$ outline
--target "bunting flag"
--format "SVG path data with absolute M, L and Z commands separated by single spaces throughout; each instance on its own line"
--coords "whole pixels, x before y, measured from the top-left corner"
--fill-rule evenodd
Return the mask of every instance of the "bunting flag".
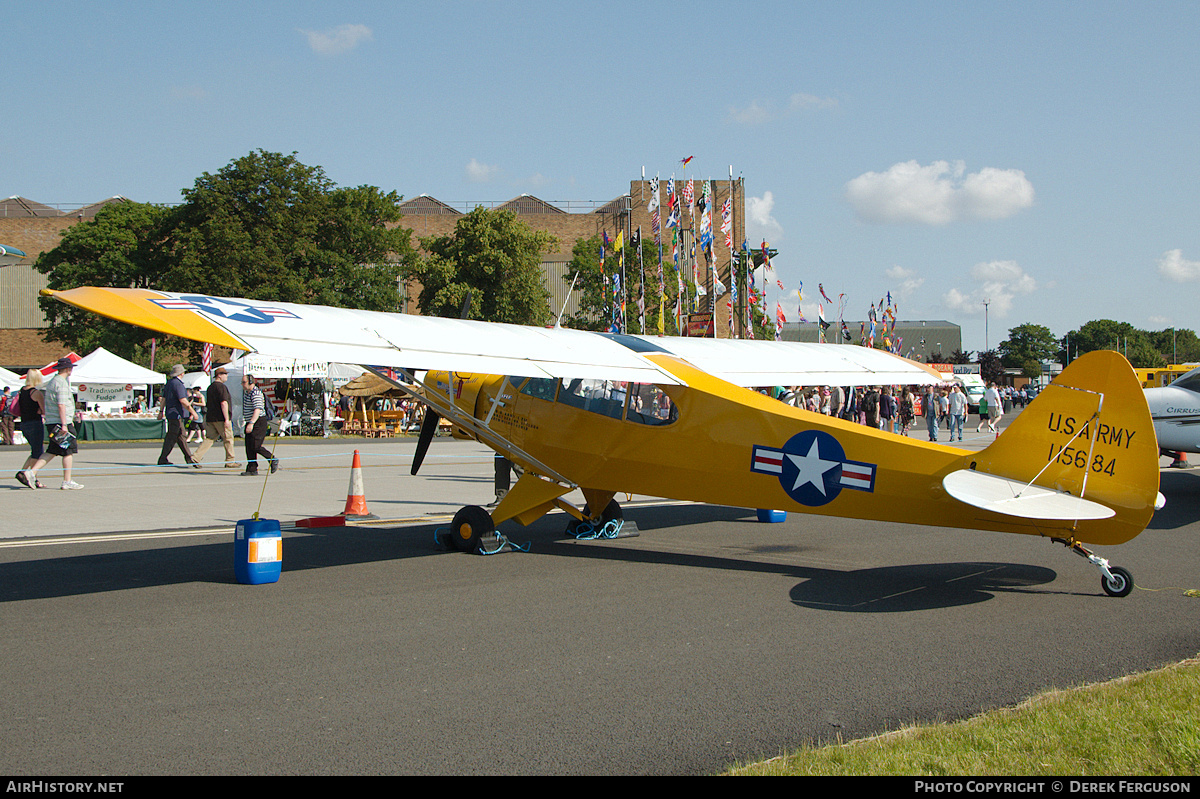
M 730 197 L 723 202 L 721 209 L 721 220 L 722 218 L 721 230 L 725 235 L 725 243 L 727 248 L 732 252 L 734 247 L 732 229 L 732 209 Z

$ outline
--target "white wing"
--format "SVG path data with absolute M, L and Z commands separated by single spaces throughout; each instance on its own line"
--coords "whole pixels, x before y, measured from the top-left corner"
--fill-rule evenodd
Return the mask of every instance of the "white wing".
M 852 345 L 749 340 L 666 337 L 639 337 L 679 356 L 701 369 L 729 382 L 746 387 L 785 385 L 825 386 L 898 385 L 934 384 L 944 382 L 939 373 L 921 364 L 883 351 Z

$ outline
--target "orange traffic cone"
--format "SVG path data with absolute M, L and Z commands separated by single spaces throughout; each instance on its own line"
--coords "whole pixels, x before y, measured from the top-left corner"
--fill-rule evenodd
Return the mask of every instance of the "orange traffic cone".
M 359 452 L 355 449 L 353 458 L 351 475 L 347 499 L 343 515 L 348 518 L 368 519 L 375 518 L 367 509 L 364 492 Z

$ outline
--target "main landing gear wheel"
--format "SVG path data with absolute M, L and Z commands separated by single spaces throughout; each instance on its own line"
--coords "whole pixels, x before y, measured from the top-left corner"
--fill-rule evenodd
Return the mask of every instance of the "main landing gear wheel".
M 456 513 L 453 519 L 449 539 L 451 547 L 458 551 L 473 553 L 478 551 L 483 537 L 492 533 L 495 529 L 495 525 L 489 513 L 479 506 L 465 506 Z
M 571 519 L 568 523 L 565 531 L 567 536 L 576 537 L 583 531 L 602 530 L 609 522 L 623 520 L 623 512 L 618 502 L 612 498 L 598 519 L 592 519 L 590 509 L 585 505 L 583 509 L 583 513 L 587 520 Z M 589 525 L 585 529 L 584 525 Z
M 1134 584 L 1131 573 L 1123 567 L 1115 567 L 1109 566 L 1109 572 L 1112 577 L 1102 576 L 1102 588 L 1109 596 L 1118 597 L 1124 597 L 1131 593 Z

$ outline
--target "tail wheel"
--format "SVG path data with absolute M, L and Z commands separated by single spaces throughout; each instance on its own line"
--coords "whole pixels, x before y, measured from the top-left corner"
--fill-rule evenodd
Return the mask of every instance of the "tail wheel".
M 1109 596 L 1118 597 L 1124 597 L 1131 593 L 1134 585 L 1131 573 L 1126 569 L 1122 567 L 1110 567 L 1111 579 L 1108 577 L 1102 577 L 1102 585 L 1103 589 Z
M 460 509 L 453 518 L 449 539 L 451 545 L 455 550 L 473 553 L 478 551 L 482 538 L 495 530 L 495 525 L 489 513 L 479 506 L 467 506 Z

